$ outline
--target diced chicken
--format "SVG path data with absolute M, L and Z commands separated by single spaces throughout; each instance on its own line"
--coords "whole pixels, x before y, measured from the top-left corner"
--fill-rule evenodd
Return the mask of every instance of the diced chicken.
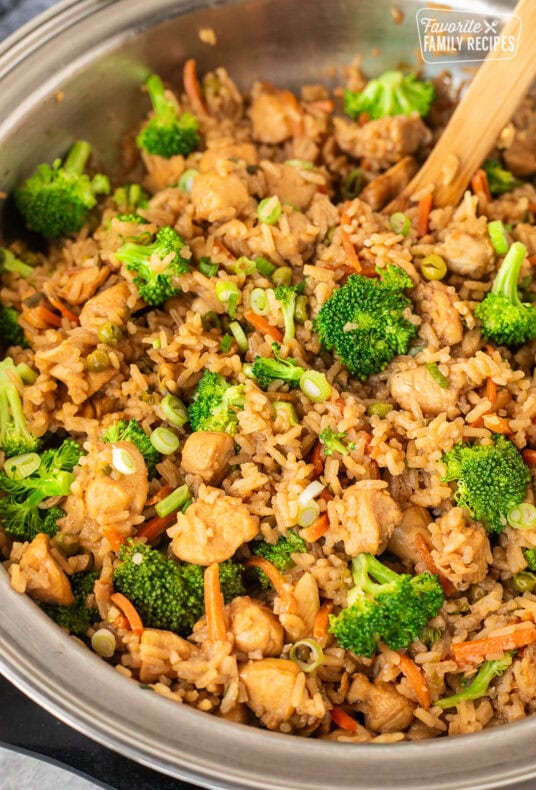
M 418 169 L 417 161 L 412 156 L 406 156 L 386 171 L 375 178 L 364 188 L 360 194 L 360 199 L 369 204 L 373 210 L 378 211 L 382 209 L 400 193 L 409 182 Z
M 344 152 L 357 159 L 363 157 L 385 163 L 394 164 L 407 155 L 415 154 L 419 148 L 431 141 L 431 133 L 417 113 L 410 116 L 394 116 L 373 120 L 363 125 L 341 118 L 334 118 L 335 136 L 338 145 Z
M 451 368 L 446 377 L 449 381 L 449 386 L 442 386 L 424 365 L 395 373 L 391 376 L 390 387 L 391 395 L 401 408 L 411 412 L 416 405 L 427 415 L 437 415 L 445 411 L 450 419 L 459 414 L 459 409 L 457 404 L 460 392 L 464 384 L 464 377 L 462 373 Z
M 444 242 L 437 247 L 437 252 L 444 257 L 449 270 L 459 275 L 474 279 L 479 279 L 492 268 L 494 259 L 494 251 L 489 238 L 482 236 L 474 236 L 463 230 L 455 228 L 446 232 Z
M 256 715 L 268 729 L 277 729 L 280 724 L 289 720 L 296 710 L 296 705 L 293 699 L 299 679 L 302 674 L 297 664 L 293 661 L 276 658 L 266 658 L 261 660 L 250 662 L 241 668 L 240 677 L 244 685 L 247 695 L 247 704 Z
M 194 208 L 194 214 L 197 221 L 207 221 L 212 222 L 228 220 L 240 214 L 249 204 L 249 195 L 246 186 L 237 175 L 233 173 L 222 175 L 214 171 L 201 173 L 194 179 L 190 197 Z
M 228 496 L 218 489 L 201 485 L 195 502 L 184 513 L 178 512 L 176 525 L 168 530 L 168 534 L 172 539 L 171 547 L 174 554 L 183 561 L 204 566 L 229 559 L 242 544 L 253 539 L 258 532 L 259 526 L 258 518 L 251 514 L 240 498 Z
M 527 248 L 527 252 L 529 256 L 536 255 L 536 226 L 525 223 L 520 223 L 514 228 L 513 235 L 516 240 L 522 242 Z
M 191 434 L 186 441 L 183 448 L 181 466 L 186 473 L 199 475 L 205 483 L 212 485 L 218 485 L 229 470 L 229 460 L 234 454 L 234 442 L 231 435 L 224 432 L 210 431 L 198 431 Z
M 320 601 L 317 582 L 311 573 L 304 573 L 295 585 L 293 595 L 296 602 L 296 611 L 291 613 L 285 612 L 280 615 L 280 621 L 285 630 L 288 640 L 294 642 L 312 635 L 315 619 L 320 607 Z
M 121 281 L 91 298 L 83 307 L 79 317 L 81 327 L 97 331 L 103 323 L 110 322 L 118 326 L 124 324 L 130 315 L 129 305 L 135 301 L 129 284 L 125 281 Z
M 171 653 L 175 653 L 183 660 L 189 658 L 194 649 L 191 643 L 170 631 L 147 628 L 143 631 L 140 641 L 139 650 L 141 662 L 140 673 L 140 682 L 145 683 L 152 683 L 156 681 L 162 676 L 169 676 L 171 669 Z
M 371 730 L 381 733 L 389 733 L 402 731 L 406 729 L 413 719 L 414 707 L 410 700 L 398 693 L 392 685 L 378 680 L 372 683 L 362 674 L 357 674 L 354 679 L 347 695 L 347 699 L 356 709 L 364 714 L 366 727 Z
M 463 335 L 463 328 L 459 313 L 454 306 L 456 295 L 455 290 L 436 280 L 425 284 L 421 282 L 414 290 L 414 296 L 417 303 L 419 314 L 429 321 L 441 344 L 451 346 L 461 342 Z
M 106 280 L 110 271 L 108 266 L 90 266 L 75 268 L 60 271 L 52 277 L 52 284 L 54 293 L 61 299 L 71 305 L 78 305 L 86 303 Z
M 85 501 L 88 515 L 97 522 L 127 513 L 138 515 L 142 510 L 147 499 L 148 489 L 147 469 L 143 457 L 137 448 L 129 441 L 119 441 L 105 446 L 102 451 L 100 461 L 104 464 L 112 465 L 114 450 L 121 450 L 127 453 L 132 460 L 135 468 L 132 473 L 111 475 L 101 474 L 96 475 L 87 485 L 85 492 Z
M 198 168 L 200 173 L 205 173 L 213 170 L 217 170 L 220 162 L 227 162 L 230 160 L 243 162 L 247 165 L 255 165 L 259 162 L 256 147 L 250 143 L 236 143 L 230 138 L 218 138 L 214 141 L 209 143 L 207 149 L 203 153 L 200 159 Z
M 242 596 L 233 599 L 228 608 L 231 621 L 231 629 L 235 639 L 235 649 L 246 654 L 253 652 L 260 651 L 263 656 L 279 656 L 283 648 L 284 634 L 283 629 L 277 618 L 267 606 L 247 596 Z
M 387 546 L 388 550 L 401 559 L 408 560 L 414 563 L 420 561 L 420 556 L 416 542 L 417 536 L 421 536 L 427 544 L 431 541 L 428 526 L 432 520 L 428 512 L 425 508 L 418 506 L 411 506 L 402 512 L 402 520 L 395 528 Z
M 368 552 L 375 555 L 384 551 L 395 527 L 401 522 L 402 514 L 398 505 L 386 491 L 379 489 L 364 489 L 356 484 L 346 489 L 342 497 L 336 497 L 328 503 L 328 511 L 330 526 L 326 536 L 331 544 L 343 540 L 346 553 L 353 557 L 363 552 Z
M 288 203 L 302 210 L 307 209 L 318 190 L 318 184 L 312 183 L 303 178 L 299 167 L 291 165 L 268 162 L 263 162 L 261 166 L 266 177 L 267 191 L 268 195 L 277 195 L 282 203 Z
M 26 589 L 34 600 L 44 603 L 67 606 L 75 602 L 69 579 L 65 573 L 60 567 L 52 555 L 49 535 L 43 534 L 38 534 L 26 549 L 23 554 L 20 561 L 20 569 L 26 578 Z
M 301 111 L 296 97 L 290 92 L 286 90 L 271 90 L 264 87 L 254 98 L 248 113 L 252 123 L 253 138 L 259 142 L 269 144 L 279 144 L 292 137 L 301 122 Z
M 492 561 L 492 556 L 488 537 L 485 530 L 481 525 L 467 523 L 463 509 L 455 507 L 435 522 L 431 523 L 429 528 L 432 542 L 431 554 L 435 564 L 440 572 L 459 590 L 467 590 L 471 584 L 480 582 L 487 576 L 488 566 Z

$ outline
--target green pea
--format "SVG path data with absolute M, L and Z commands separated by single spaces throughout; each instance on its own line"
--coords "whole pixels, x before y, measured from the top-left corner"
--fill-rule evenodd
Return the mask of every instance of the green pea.
M 110 365 L 110 359 L 108 353 L 102 349 L 97 349 L 88 355 L 86 361 L 86 366 L 88 371 L 96 373 L 101 372 L 108 369 Z
M 282 266 L 275 270 L 272 276 L 272 280 L 275 286 L 288 285 L 292 284 L 292 269 L 287 266 Z
M 445 276 L 447 272 L 447 266 L 445 260 L 439 254 L 431 254 L 424 258 L 421 265 L 421 272 L 424 278 L 431 281 L 438 280 L 442 280 Z
M 528 571 L 524 571 L 514 575 L 512 579 L 514 587 L 519 593 L 532 592 L 536 589 L 536 575 Z
M 59 532 L 53 539 L 53 543 L 67 556 L 72 556 L 78 553 L 80 549 L 79 537 L 71 533 L 63 533 Z
M 110 346 L 116 346 L 121 339 L 123 334 L 120 327 L 110 322 L 105 322 L 99 327 L 97 332 L 99 341 Z
M 308 299 L 306 295 L 301 295 L 296 298 L 294 316 L 296 321 L 301 324 L 305 323 L 308 319 Z
M 392 404 L 386 402 L 382 402 L 378 401 L 369 405 L 367 408 L 367 416 L 377 416 L 383 419 L 391 412 L 394 408 Z

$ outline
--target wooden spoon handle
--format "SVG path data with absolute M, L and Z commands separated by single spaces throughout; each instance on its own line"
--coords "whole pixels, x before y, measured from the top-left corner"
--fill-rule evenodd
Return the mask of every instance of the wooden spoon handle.
M 517 54 L 510 60 L 493 60 L 488 57 L 479 69 L 461 102 L 456 109 L 441 137 L 423 166 L 395 201 L 388 206 L 388 210 L 398 210 L 406 205 L 410 196 L 425 187 L 434 184 L 434 205 L 438 207 L 457 204 L 474 173 L 491 149 L 501 131 L 511 118 L 516 108 L 528 89 L 536 72 L 536 0 L 519 0 L 514 12 L 522 20 Z M 455 174 L 449 184 L 444 184 L 444 168 L 447 161 L 453 161 L 453 155 L 458 159 L 458 166 Z M 502 36 L 515 35 L 519 24 L 515 18 L 511 18 L 502 32 Z

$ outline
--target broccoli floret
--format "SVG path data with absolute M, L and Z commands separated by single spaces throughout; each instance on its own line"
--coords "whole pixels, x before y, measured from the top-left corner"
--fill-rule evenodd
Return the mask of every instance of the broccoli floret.
M 351 275 L 343 286 L 335 291 L 322 307 L 315 322 L 315 327 L 325 348 L 334 351 L 352 374 L 363 380 L 385 368 L 395 355 L 407 353 L 412 339 L 417 335 L 417 327 L 404 317 L 404 312 L 412 304 L 402 291 L 412 286 L 412 281 L 402 269 L 391 265 L 380 272 L 381 279 L 374 279 L 360 275 Z
M 433 85 L 430 81 L 421 81 L 417 79 L 415 74 L 404 75 L 399 71 L 388 71 L 376 79 L 370 80 L 364 90 L 360 92 L 345 90 L 344 99 L 344 110 L 350 117 L 355 118 L 361 113 L 367 113 L 370 119 L 378 119 L 386 116 L 407 115 L 417 112 L 423 117 L 427 115 L 431 104 L 435 96 L 435 91 Z
M 96 571 L 87 573 L 78 573 L 73 575 L 70 580 L 75 600 L 73 604 L 65 606 L 45 604 L 41 605 L 42 610 L 62 628 L 74 635 L 81 637 L 85 636 L 91 624 L 99 619 L 98 610 L 94 607 L 88 608 L 87 604 L 88 596 L 93 593 L 95 582 L 99 575 Z
M 495 435 L 493 445 L 459 444 L 441 458 L 446 467 L 445 482 L 456 481 L 457 487 L 455 498 L 458 505 L 467 509 L 473 518 L 482 522 L 489 532 L 501 532 L 507 525 L 507 516 L 510 510 L 524 501 L 527 485 L 531 478 L 530 471 L 523 461 L 522 456 L 511 442 L 502 435 Z
M 472 701 L 483 697 L 487 692 L 490 684 L 493 679 L 503 674 L 506 670 L 511 665 L 513 658 L 512 654 L 507 653 L 502 659 L 485 661 L 480 667 L 470 684 L 464 689 L 458 693 L 448 697 L 435 701 L 433 704 L 443 709 L 455 707 L 465 701 Z
M 245 406 L 245 387 L 241 384 L 232 386 L 221 374 L 206 370 L 198 384 L 194 394 L 193 402 L 189 405 L 188 412 L 191 426 L 194 431 L 224 431 L 231 434 L 235 433 L 238 425 L 237 413 Z
M 27 422 L 23 412 L 19 391 L 23 386 L 20 366 L 15 366 L 12 358 L 8 357 L 0 362 L 0 449 L 4 451 L 7 457 L 18 455 L 24 453 L 35 451 L 39 445 L 39 439 L 32 435 L 27 426 Z
M 137 273 L 134 282 L 138 289 L 140 295 L 150 306 L 158 306 L 181 290 L 174 285 L 173 278 L 188 271 L 188 261 L 181 257 L 180 252 L 184 245 L 184 240 L 173 228 L 167 226 L 158 230 L 154 243 L 147 245 L 131 242 L 127 242 L 118 249 L 115 254 L 120 261 L 126 264 L 127 270 Z M 167 263 L 162 264 L 165 259 Z
M 525 559 L 527 563 L 527 566 L 530 571 L 536 571 L 536 549 L 523 549 L 523 554 Z
M 295 323 L 294 316 L 296 304 L 296 286 L 282 285 L 276 288 L 274 292 L 275 297 L 280 305 L 284 321 L 285 331 L 283 340 L 286 344 L 295 337 Z
M 6 348 L 12 346 L 19 346 L 27 349 L 28 345 L 22 327 L 18 324 L 19 315 L 18 311 L 13 308 L 4 306 L 0 304 L 0 343 Z
M 117 188 L 114 192 L 113 199 L 119 211 L 124 214 L 130 214 L 134 212 L 139 208 L 146 208 L 148 201 L 148 195 L 139 184 L 135 183 L 133 184 L 127 184 Z
M 284 537 L 280 537 L 276 544 L 271 544 L 264 542 L 259 543 L 254 549 L 254 554 L 263 557 L 272 563 L 277 569 L 283 573 L 293 566 L 294 562 L 291 555 L 295 553 L 305 553 L 307 549 L 305 541 L 293 531 L 289 530 Z M 267 590 L 271 584 L 264 571 L 258 570 L 257 575 L 262 587 Z
M 437 576 L 425 573 L 414 576 L 393 572 L 371 554 L 361 554 L 352 560 L 352 573 L 354 586 L 348 595 L 348 606 L 337 615 L 331 615 L 329 629 L 342 647 L 358 655 L 372 657 L 377 651 L 379 641 L 385 642 L 393 650 L 405 648 L 416 638 L 421 638 L 428 621 L 437 615 L 444 601 L 444 594 Z
M 151 75 L 145 83 L 154 109 L 154 114 L 149 120 L 136 138 L 137 145 L 149 153 L 154 154 L 167 158 L 180 154 L 187 157 L 199 144 L 198 123 L 195 117 L 189 113 L 180 114 L 176 104 L 166 97 L 163 83 L 157 75 Z
M 111 442 L 128 441 L 135 445 L 143 457 L 147 468 L 150 479 L 156 475 L 156 466 L 160 460 L 160 453 L 153 445 L 148 434 L 144 430 L 137 420 L 132 419 L 128 422 L 125 420 L 121 420 L 109 427 L 102 436 L 103 442 Z
M 517 347 L 523 343 L 536 338 L 536 308 L 530 304 L 523 304 L 519 298 L 518 283 L 520 269 L 527 252 L 526 247 L 520 242 L 515 242 L 511 246 L 500 267 L 495 279 L 491 290 L 475 310 L 475 314 L 483 323 L 483 333 L 486 338 L 510 347 Z
M 343 455 L 347 455 L 351 450 L 355 449 L 355 444 L 346 440 L 346 432 L 337 432 L 328 426 L 319 434 L 319 441 L 323 444 L 325 456 L 329 456 L 335 452 L 339 452 Z
M 487 174 L 489 188 L 492 195 L 500 195 L 511 191 L 516 187 L 524 183 L 515 177 L 511 172 L 502 167 L 500 161 L 489 159 L 482 164 L 482 168 Z
M 33 267 L 17 258 L 11 250 L 4 248 L 0 248 L 0 274 L 5 272 L 16 273 L 25 279 L 31 276 L 33 272 Z
M 52 166 L 41 164 L 30 178 L 26 180 L 15 193 L 15 202 L 25 220 L 27 227 L 49 238 L 55 238 L 78 231 L 87 220 L 89 212 L 96 204 L 96 194 L 109 194 L 109 182 L 106 176 L 99 174 L 92 179 L 83 172 L 91 152 L 91 147 L 88 142 L 78 141 L 72 148 L 63 165 L 60 159 L 55 160 Z
M 257 356 L 251 370 L 251 374 L 257 381 L 261 388 L 266 389 L 275 381 L 281 381 L 287 383 L 292 387 L 297 387 L 305 370 L 294 359 L 290 358 L 283 359 L 280 354 L 280 345 L 273 342 L 272 347 L 274 358 L 266 358 Z
M 15 474 L 12 478 L 4 472 L 0 472 L 0 491 L 5 495 L 0 498 L 0 515 L 6 533 L 17 540 L 32 540 L 38 533 L 45 533 L 53 537 L 57 531 L 57 521 L 66 514 L 60 507 L 41 508 L 40 504 L 49 497 L 68 496 L 74 477 L 72 471 L 79 461 L 82 451 L 79 445 L 72 440 L 65 440 L 58 449 L 48 450 L 42 453 L 39 468 L 28 476 L 18 480 Z
M 203 582 L 204 568 L 196 565 L 182 564 L 172 560 L 167 560 L 160 552 L 144 543 L 129 540 L 121 549 L 119 555 L 120 564 L 114 570 L 114 586 L 130 600 L 138 611 L 145 626 L 169 630 L 185 635 L 191 633 L 194 623 L 204 614 Z M 245 594 L 241 581 L 243 566 L 227 561 L 219 565 L 221 590 L 226 602 L 239 595 Z

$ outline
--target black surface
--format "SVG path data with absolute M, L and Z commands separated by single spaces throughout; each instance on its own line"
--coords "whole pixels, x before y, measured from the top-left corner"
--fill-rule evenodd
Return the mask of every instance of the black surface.
M 25 750 L 54 761 L 65 767 L 71 768 L 106 787 L 115 790 L 196 790 L 192 785 L 169 778 L 131 761 L 87 738 L 54 718 L 13 687 L 10 683 L 0 676 L 0 745 Z

